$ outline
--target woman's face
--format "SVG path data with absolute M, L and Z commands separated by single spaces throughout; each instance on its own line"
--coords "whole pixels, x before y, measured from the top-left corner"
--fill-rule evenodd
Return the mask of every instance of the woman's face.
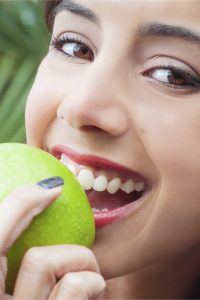
M 97 222 L 96 240 L 93 248 L 104 274 L 107 278 L 124 274 L 163 261 L 171 261 L 187 253 L 191 253 L 193 248 L 199 244 L 200 220 L 200 72 L 200 2 L 191 0 L 156 1 L 114 0 L 83 0 L 74 2 L 65 0 L 65 7 L 59 7 L 53 29 L 53 40 L 48 53 L 41 64 L 27 103 L 26 116 L 27 143 L 52 153 L 52 149 L 56 150 L 79 171 L 88 167 L 96 179 L 98 189 L 106 189 L 105 182 L 114 180 L 109 192 L 89 190 L 88 194 L 92 207 L 97 209 L 95 215 Z M 136 192 L 132 192 L 134 181 L 136 189 L 143 188 L 134 202 Z M 128 190 L 115 192 L 120 187 Z M 84 178 L 89 174 L 86 170 L 83 181 L 88 181 Z

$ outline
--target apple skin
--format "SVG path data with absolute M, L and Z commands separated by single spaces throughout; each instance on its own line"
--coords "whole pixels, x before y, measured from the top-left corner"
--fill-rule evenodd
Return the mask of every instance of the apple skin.
M 0 202 L 12 191 L 20 186 L 30 183 L 35 183 L 46 178 L 57 176 L 61 176 L 64 180 L 63 192 L 56 201 L 43 212 L 33 220 L 29 226 L 15 242 L 8 252 L 8 271 L 6 289 L 7 293 L 12 293 L 17 274 L 23 257 L 27 249 L 36 246 L 43 246 L 61 244 L 76 244 L 83 245 L 87 247 L 91 247 L 94 241 L 95 233 L 95 226 L 92 211 L 86 195 L 81 186 L 70 171 L 54 157 L 48 153 L 42 150 L 25 144 L 15 143 L 4 143 L 0 145 Z

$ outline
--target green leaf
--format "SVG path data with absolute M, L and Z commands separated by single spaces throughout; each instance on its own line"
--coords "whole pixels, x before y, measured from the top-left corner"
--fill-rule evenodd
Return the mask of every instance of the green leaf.
M 11 142 L 9 141 L 21 142 L 25 141 L 25 135 L 24 112 L 26 100 L 39 64 L 47 51 L 50 35 L 44 22 L 43 1 L 33 0 L 4 0 L 0 2 L 0 142 Z

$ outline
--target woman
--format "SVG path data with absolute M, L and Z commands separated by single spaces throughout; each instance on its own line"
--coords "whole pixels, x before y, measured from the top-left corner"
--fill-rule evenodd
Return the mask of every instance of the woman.
M 52 35 L 49 51 L 40 66 L 34 83 L 29 95 L 26 108 L 26 121 L 27 143 L 40 148 L 58 157 L 65 164 L 70 166 L 87 191 L 88 181 L 92 187 L 87 192 L 94 214 L 96 225 L 96 240 L 91 250 L 78 246 L 68 245 L 30 249 L 24 258 L 19 274 L 14 293 L 14 299 L 165 299 L 192 298 L 197 285 L 200 271 L 200 190 L 199 186 L 200 168 L 199 150 L 200 144 L 200 2 L 193 0 L 174 1 L 164 0 L 157 1 L 77 0 L 55 0 L 46 2 L 46 19 Z M 61 187 L 46 191 L 36 185 L 20 188 L 9 195 L 0 210 L 2 268 L 1 285 L 3 294 L 6 269 L 4 257 L 6 249 L 28 224 L 23 221 L 32 218 L 32 211 L 44 201 L 46 206 L 61 192 Z M 11 211 L 8 204 L 12 199 L 15 212 L 10 222 Z M 19 204 L 23 197 L 27 197 L 31 200 L 24 206 Z M 11 230 L 17 223 L 19 229 L 11 236 Z M 52 253 L 55 257 L 52 263 Z

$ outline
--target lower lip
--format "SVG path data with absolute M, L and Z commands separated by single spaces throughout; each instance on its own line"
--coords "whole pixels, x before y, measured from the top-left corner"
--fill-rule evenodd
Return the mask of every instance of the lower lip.
M 139 207 L 141 206 L 141 205 L 144 201 L 145 195 L 142 196 L 142 197 L 135 201 L 131 203 L 116 209 L 105 212 L 93 213 L 95 222 L 96 229 L 98 229 L 112 224 L 124 218 L 128 215 L 132 213 L 134 211 Z

